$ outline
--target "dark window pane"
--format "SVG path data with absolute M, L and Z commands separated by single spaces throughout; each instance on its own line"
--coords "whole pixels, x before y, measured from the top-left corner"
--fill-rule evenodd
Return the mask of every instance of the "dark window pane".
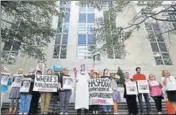
M 62 44 L 67 44 L 68 38 L 68 34 L 63 34 Z
M 69 24 L 64 24 L 63 30 L 64 29 L 63 31 L 64 33 L 68 33 L 69 31 Z
M 88 51 L 91 52 L 95 50 L 95 46 L 88 46 Z
M 160 29 L 158 23 L 152 23 L 153 29 L 155 30 L 159 30 Z
M 159 49 L 157 43 L 151 43 L 152 51 L 155 52 L 159 52 Z
M 88 22 L 90 23 L 94 23 L 94 19 L 95 21 L 94 17 L 95 18 L 94 15 L 95 14 L 88 14 Z
M 88 44 L 95 44 L 95 42 L 94 35 L 92 34 L 88 34 Z
M 153 31 L 148 31 L 148 35 L 149 39 L 151 42 L 155 42 L 156 41 Z
M 82 45 L 80 44 L 86 44 L 86 35 L 84 34 L 79 34 L 78 37 L 78 44 Z
M 60 45 L 56 45 L 54 48 L 53 58 L 59 58 L 60 50 Z
M 168 53 L 162 53 L 163 58 L 165 65 L 172 65 L 172 63 L 170 57 Z
M 65 16 L 64 22 L 65 21 L 67 24 L 69 22 L 70 18 L 70 13 L 66 13 Z
M 12 45 L 10 44 L 12 43 L 5 42 L 4 46 L 3 51 L 9 51 L 10 50 Z
M 21 44 L 21 42 L 15 41 L 14 40 L 13 45 L 12 51 L 19 51 Z
M 70 13 L 70 8 L 65 8 L 65 13 Z
M 156 62 L 156 65 L 164 65 L 162 58 L 160 53 L 154 53 L 154 57 Z
M 67 47 L 65 46 L 61 46 L 61 53 L 60 57 L 61 59 L 65 59 L 66 57 L 67 51 Z
M 56 35 L 55 44 L 60 44 L 61 38 L 61 34 L 58 34 Z
M 159 43 L 159 45 L 161 52 L 167 52 L 167 49 L 165 43 Z
M 86 14 L 81 14 L 80 12 L 79 17 L 79 22 L 82 23 L 86 23 Z

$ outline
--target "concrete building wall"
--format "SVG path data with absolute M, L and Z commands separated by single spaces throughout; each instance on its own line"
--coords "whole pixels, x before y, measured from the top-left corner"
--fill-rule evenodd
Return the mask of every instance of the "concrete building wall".
M 151 73 L 155 74 L 159 80 L 161 76 L 161 70 L 166 69 L 168 69 L 171 73 L 172 74 L 176 76 L 176 70 L 175 72 L 176 64 L 176 36 L 171 35 L 171 39 L 167 39 L 167 35 L 163 35 L 172 61 L 173 65 L 167 66 L 160 66 L 156 65 L 155 61 L 151 47 L 149 40 L 147 37 L 147 32 L 143 23 L 141 26 L 139 30 L 135 30 L 132 35 L 130 39 L 126 40 L 125 45 L 126 43 L 126 47 L 127 55 L 125 59 L 110 59 L 104 58 L 100 62 L 96 64 L 96 68 L 100 70 L 102 70 L 105 68 L 109 68 L 112 72 L 116 72 L 119 65 L 124 71 L 128 71 L 131 75 L 135 73 L 135 69 L 138 65 L 139 66 L 141 67 L 143 72 L 147 75 Z M 47 64 L 49 67 L 54 64 L 58 65 L 62 65 L 67 67 L 71 69 L 76 65 L 80 64 L 85 63 L 87 64 L 88 68 L 91 68 L 93 62 L 94 61 L 89 59 L 83 60 L 79 60 L 78 61 L 76 51 L 77 53 L 78 23 L 79 15 L 78 10 L 79 12 L 79 7 L 76 3 L 78 2 L 72 1 L 71 7 L 70 18 L 70 23 L 68 40 L 67 53 L 67 58 L 65 59 L 53 59 L 53 55 L 54 45 L 55 41 L 54 40 L 50 43 L 46 49 L 47 57 Z M 131 3 L 122 13 L 120 13 L 116 20 L 117 24 L 123 26 L 127 26 L 128 24 L 131 20 L 138 12 L 140 8 L 135 5 L 136 4 Z M 35 67 L 36 63 L 36 60 L 23 58 L 22 57 L 18 57 L 16 65 L 9 65 L 8 67 L 12 72 L 16 72 L 17 68 L 24 68 L 26 72 L 30 67 Z M 57 20 L 56 16 L 53 20 L 53 26 L 56 27 L 57 25 Z

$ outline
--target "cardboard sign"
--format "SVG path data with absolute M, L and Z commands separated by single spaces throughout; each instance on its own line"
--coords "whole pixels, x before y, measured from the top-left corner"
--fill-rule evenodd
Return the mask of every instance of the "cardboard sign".
M 73 87 L 73 78 L 67 76 L 63 76 L 63 89 L 70 89 L 70 91 Z
M 125 83 L 126 89 L 127 96 L 128 95 L 135 95 L 139 92 L 137 90 L 137 86 L 136 82 L 127 82 Z
M 9 75 L 1 75 L 1 85 L 3 85 L 7 86 L 9 81 L 10 77 Z
M 57 92 L 58 82 L 58 76 L 54 75 L 36 75 L 35 78 L 33 91 L 46 92 Z
M 20 89 L 20 92 L 29 92 L 30 87 L 31 83 L 31 81 L 27 79 L 25 80 L 24 80 L 22 84 L 23 84 Z
M 92 105 L 113 105 L 113 98 L 112 93 L 113 95 L 112 86 L 112 81 L 108 78 L 101 78 L 97 79 L 91 79 L 89 82 L 89 100 L 90 100 L 89 104 Z

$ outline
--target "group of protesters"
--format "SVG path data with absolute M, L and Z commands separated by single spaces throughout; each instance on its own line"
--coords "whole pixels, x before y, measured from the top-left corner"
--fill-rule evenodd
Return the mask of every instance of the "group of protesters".
M 118 109 L 118 103 L 120 100 L 120 94 L 119 94 L 117 82 L 120 78 L 120 76 L 116 75 L 111 76 L 108 69 L 103 70 L 102 74 L 92 69 L 88 74 L 85 68 L 84 64 L 80 66 L 79 72 L 76 68 L 73 69 L 74 73 L 74 77 L 69 74 L 69 69 L 65 68 L 61 71 L 54 73 L 52 69 L 47 69 L 45 72 L 41 69 L 30 70 L 29 73 L 24 75 L 23 69 L 19 69 L 12 79 L 9 79 L 7 85 L 1 85 L 1 107 L 2 109 L 3 97 L 7 96 L 8 86 L 12 87 L 11 88 L 9 93 L 10 105 L 8 114 L 11 115 L 15 114 L 24 115 L 33 114 L 37 113 L 38 109 L 38 105 L 40 101 L 40 111 L 42 115 L 48 115 L 50 102 L 54 93 L 55 95 L 59 98 L 56 98 L 55 102 L 59 101 L 59 110 L 60 114 L 68 114 L 68 107 L 70 98 L 73 92 L 72 90 L 63 88 L 63 76 L 75 78 L 75 85 L 73 86 L 75 89 L 75 108 L 77 111 L 77 115 L 81 115 L 82 110 L 84 110 L 84 114 L 87 114 L 91 109 L 92 114 L 99 114 L 102 108 L 104 113 L 108 114 L 112 113 L 119 114 Z M 141 73 L 141 68 L 137 66 L 136 70 L 136 74 L 131 77 L 128 72 L 124 73 L 125 74 L 124 93 L 124 97 L 126 100 L 129 114 L 137 115 L 139 113 L 138 111 L 137 96 L 138 98 L 139 106 L 140 110 L 140 114 L 144 114 L 144 110 L 142 98 L 143 95 L 146 103 L 146 114 L 150 114 L 151 109 L 149 100 L 151 95 L 155 103 L 158 114 L 162 114 L 162 101 L 165 93 L 168 100 L 172 105 L 176 112 L 176 80 L 167 70 L 163 70 L 162 73 L 161 82 L 157 81 L 154 75 L 151 74 L 147 77 Z M 90 105 L 89 88 L 89 80 L 94 79 L 104 79 L 102 78 L 111 80 L 112 96 L 112 100 L 113 104 L 105 105 L 98 104 Z M 36 75 L 44 75 L 42 74 L 49 75 L 58 75 L 58 90 L 56 93 L 51 92 L 33 91 L 34 82 Z M 131 82 L 136 82 L 141 80 L 147 80 L 149 87 L 149 93 L 128 94 L 126 85 Z M 28 92 L 20 92 L 21 85 L 26 81 L 30 81 L 30 87 Z M 20 85 L 14 82 L 19 80 L 19 77 L 14 77 L 17 76 L 21 76 L 20 80 L 22 81 Z

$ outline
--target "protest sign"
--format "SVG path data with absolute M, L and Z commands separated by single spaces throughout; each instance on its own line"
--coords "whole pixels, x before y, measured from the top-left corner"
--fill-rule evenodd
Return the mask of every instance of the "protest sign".
M 67 76 L 63 76 L 63 89 L 72 89 L 73 87 L 73 78 Z
M 52 75 L 36 75 L 35 78 L 34 84 L 33 91 L 46 92 L 57 92 L 58 84 L 58 76 Z
M 8 80 L 9 82 L 10 76 L 9 75 L 1 75 L 1 85 L 8 85 Z
M 31 80 L 27 79 L 25 80 L 24 78 L 23 81 L 22 85 L 20 89 L 20 92 L 29 92 L 30 87 L 31 83 Z
M 137 86 L 136 82 L 127 82 L 125 83 L 126 89 L 127 96 L 128 95 L 136 95 L 138 93 L 137 90 Z
M 12 87 L 21 87 L 22 80 L 21 82 L 21 80 L 23 75 L 19 74 L 14 74 L 13 77 L 13 82 L 11 86 Z
M 112 89 L 112 81 L 110 79 L 106 78 L 101 78 L 97 79 L 93 79 L 89 80 L 89 101 L 90 99 L 89 104 L 92 105 L 113 105 L 112 92 L 113 92 Z
M 151 81 L 149 82 L 151 86 L 158 86 L 159 84 L 159 82 L 157 81 Z
M 137 83 L 138 89 L 138 93 L 149 93 L 149 88 L 148 81 L 146 80 L 138 80 Z

